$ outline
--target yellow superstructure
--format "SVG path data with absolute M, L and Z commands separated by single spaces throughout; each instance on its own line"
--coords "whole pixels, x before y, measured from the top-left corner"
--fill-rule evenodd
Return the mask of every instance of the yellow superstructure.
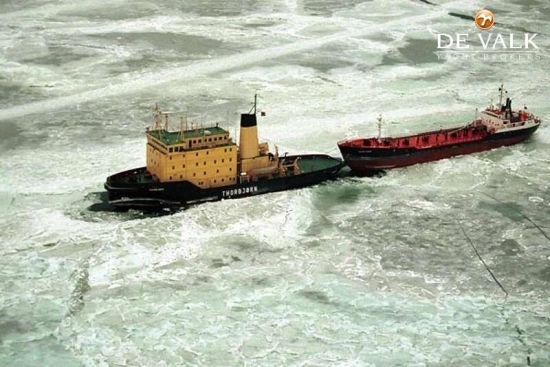
M 239 154 L 240 162 L 240 174 L 242 179 L 251 177 L 253 179 L 260 177 L 269 177 L 278 170 L 278 158 L 269 152 L 267 143 L 258 144 L 257 122 L 255 114 L 241 114 L 240 141 L 240 150 Z
M 155 122 L 153 128 L 146 131 L 147 141 L 146 159 L 147 163 L 147 170 L 157 181 L 164 182 L 188 181 L 203 189 L 233 185 L 245 181 L 256 180 L 261 177 L 268 177 L 285 168 L 279 166 L 278 156 L 269 153 L 267 143 L 258 143 L 258 138 L 256 122 L 256 114 L 245 114 L 241 115 L 240 148 L 235 144 L 227 131 L 217 125 L 209 127 L 182 128 L 178 131 L 168 131 L 168 116 L 155 108 Z M 166 123 L 162 127 L 162 114 L 166 119 Z

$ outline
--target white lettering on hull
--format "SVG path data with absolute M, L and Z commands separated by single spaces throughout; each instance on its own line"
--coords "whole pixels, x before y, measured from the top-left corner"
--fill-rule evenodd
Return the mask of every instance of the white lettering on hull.
M 259 191 L 257 186 L 251 186 L 249 187 L 245 187 L 236 189 L 224 190 L 222 192 L 222 197 L 225 198 L 244 196 L 248 196 L 249 194 L 253 194 Z

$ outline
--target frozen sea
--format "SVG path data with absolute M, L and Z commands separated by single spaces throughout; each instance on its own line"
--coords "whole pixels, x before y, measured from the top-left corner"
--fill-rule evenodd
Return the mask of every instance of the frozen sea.
M 123 0 L 101 1 L 3 0 L 0 11 L 0 366 L 528 366 L 550 366 L 550 241 L 543 233 L 550 233 L 550 105 L 548 101 L 550 78 L 550 5 L 549 0 L 453 1 L 371 0 Z M 391 171 L 381 177 L 347 177 L 306 189 L 206 204 L 165 216 L 89 212 L 87 208 L 109 174 L 143 165 L 145 157 L 145 127 L 151 124 L 154 103 L 201 123 L 218 121 L 233 132 L 240 112 L 247 112 L 255 92 L 260 94 L 260 108 L 268 114 L 259 121 L 260 136 L 285 151 L 339 154 L 335 143 L 343 138 L 376 134 L 375 120 L 380 112 L 386 117 L 385 133 L 399 134 L 472 120 L 476 107 L 485 108 L 503 80 L 516 106 L 526 105 L 546 122 L 529 141 L 512 147 Z M 436 54 L 436 33 L 477 33 L 471 21 L 447 15 L 451 12 L 472 15 L 483 6 L 493 10 L 497 19 L 493 32 L 536 32 L 542 58 L 506 60 L 439 59 Z M 507 298 L 474 252 L 468 237 L 508 294 Z

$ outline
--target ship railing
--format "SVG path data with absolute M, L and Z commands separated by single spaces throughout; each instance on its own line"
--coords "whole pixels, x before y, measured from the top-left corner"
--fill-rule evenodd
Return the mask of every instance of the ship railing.
M 379 139 L 376 137 L 372 137 L 365 140 L 373 140 L 378 141 L 378 140 L 382 141 L 390 139 L 390 140 L 395 139 L 410 138 L 418 136 L 419 137 L 426 135 L 436 134 L 443 130 L 449 131 L 447 130 L 454 129 L 449 133 L 457 132 L 473 126 L 480 126 L 484 124 L 480 124 L 472 125 L 472 123 L 468 123 L 467 125 L 453 126 L 440 127 L 439 129 L 419 132 L 402 133 L 394 135 L 383 137 Z M 478 121 L 479 120 L 475 120 L 474 123 Z M 354 139 L 349 139 L 352 140 Z

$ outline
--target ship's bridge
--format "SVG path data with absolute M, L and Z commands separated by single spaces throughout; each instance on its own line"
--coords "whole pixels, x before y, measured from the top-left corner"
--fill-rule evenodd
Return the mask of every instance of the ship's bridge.
M 228 131 L 218 126 L 200 127 L 196 126 L 178 131 L 169 131 L 166 126 L 161 127 L 156 123 L 154 128 L 146 130 L 147 144 L 147 171 L 157 180 L 164 182 L 189 181 L 202 188 L 218 187 L 235 184 L 237 175 L 237 147 L 230 137 Z
M 158 145 L 163 145 L 170 153 L 178 151 L 197 149 L 209 148 L 221 145 L 226 145 L 231 143 L 231 139 L 228 131 L 218 126 L 213 126 L 206 128 L 201 128 L 179 131 L 168 131 L 165 129 L 157 129 L 147 131 L 148 141 L 156 141 Z

